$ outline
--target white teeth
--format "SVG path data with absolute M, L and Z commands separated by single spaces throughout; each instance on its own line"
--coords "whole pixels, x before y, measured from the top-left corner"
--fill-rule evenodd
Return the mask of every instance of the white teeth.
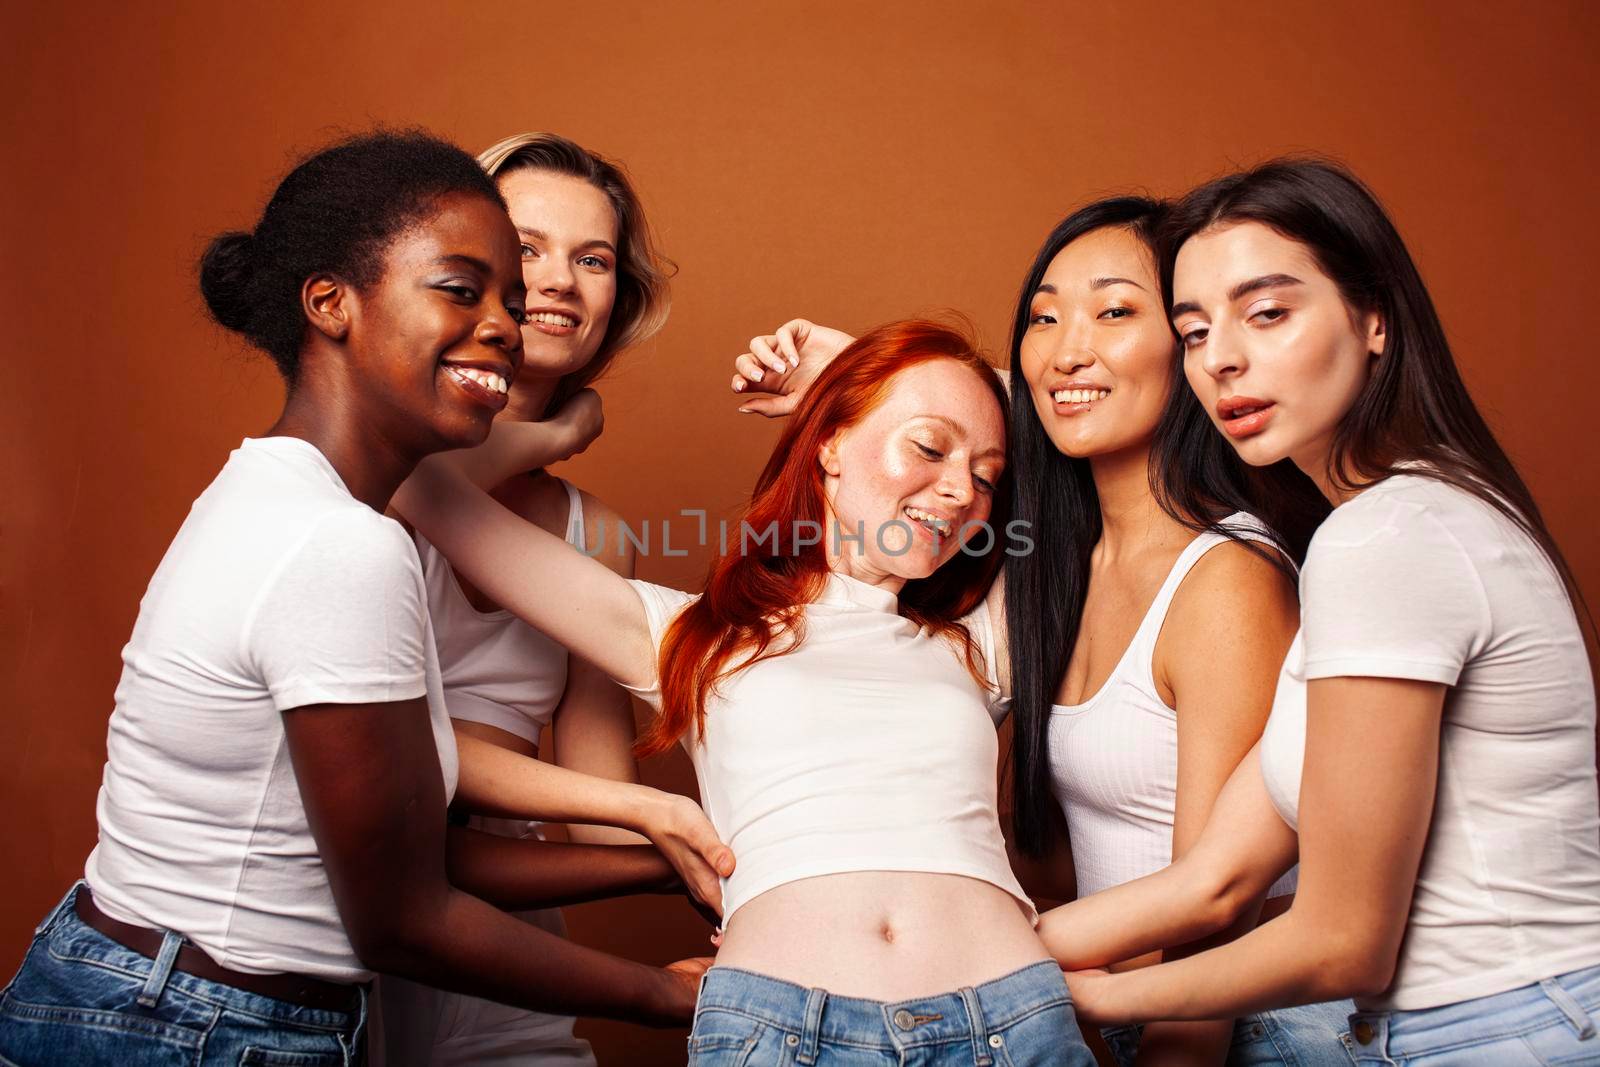
M 906 514 L 914 520 L 930 525 L 941 531 L 947 530 L 950 525 L 949 521 L 917 508 L 908 506 L 904 509 Z
M 1056 403 L 1090 403 L 1106 398 L 1109 394 L 1109 390 L 1079 389 L 1061 389 L 1051 394 Z
M 578 324 L 576 319 L 566 315 L 550 312 L 538 312 L 529 316 L 529 321 L 565 327 L 574 327 Z
M 461 377 L 469 380 L 492 392 L 506 394 L 509 390 L 509 384 L 505 378 L 497 373 L 471 368 L 451 367 L 452 372 Z

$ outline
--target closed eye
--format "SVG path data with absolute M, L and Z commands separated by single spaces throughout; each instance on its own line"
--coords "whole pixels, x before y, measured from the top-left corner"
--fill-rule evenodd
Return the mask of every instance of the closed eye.
M 929 460 L 942 460 L 945 454 L 918 442 L 914 442 L 918 450 Z

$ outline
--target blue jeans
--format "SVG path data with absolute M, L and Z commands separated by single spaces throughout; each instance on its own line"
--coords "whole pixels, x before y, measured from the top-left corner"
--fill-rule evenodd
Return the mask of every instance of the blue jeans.
M 1227 1067 L 1349 1067 L 1354 1061 L 1348 1049 L 1348 1016 L 1355 1006 L 1347 1000 L 1265 1011 L 1236 1020 L 1226 1062 Z M 1100 1032 L 1119 1065 L 1129 1067 L 1135 1063 L 1142 1032 L 1141 1025 L 1106 1027 Z
M 1405 1011 L 1361 1012 L 1351 1015 L 1352 1047 L 1358 1063 L 1418 1067 L 1543 1067 L 1547 1065 L 1600 1064 L 1600 966 L 1594 966 L 1501 993 L 1434 1008 Z
M 714 967 L 703 977 L 689 1047 L 690 1067 L 775 1067 L 779 1065 L 851 1067 L 976 1065 L 986 1067 L 1093 1067 L 1095 1061 L 1080 1036 L 1062 974 L 1054 961 L 1043 961 L 989 982 L 950 993 L 892 1003 L 839 996 L 735 968 Z
M 23 1067 L 53 1065 L 135 1067 L 162 1065 L 277 1065 L 281 1067 L 345 1067 L 363 1062 L 362 1041 L 366 1015 L 365 992 L 360 993 L 358 1010 L 343 1012 L 308 1008 L 175 971 L 171 965 L 182 939 L 169 932 L 156 961 L 136 953 L 81 922 L 72 908 L 79 881 L 41 924 L 15 978 L 0 994 L 0 1065 Z

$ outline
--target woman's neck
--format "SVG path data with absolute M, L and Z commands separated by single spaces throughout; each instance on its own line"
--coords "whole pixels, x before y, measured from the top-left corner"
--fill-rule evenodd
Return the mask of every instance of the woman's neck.
M 1098 548 L 1105 558 L 1111 559 L 1159 540 L 1164 541 L 1183 527 L 1162 510 L 1151 489 L 1149 479 L 1149 448 L 1145 446 L 1089 458 L 1089 463 L 1100 507 L 1102 532 Z
M 562 380 L 558 377 L 524 377 L 518 379 L 511 390 L 506 407 L 495 417 L 504 420 L 526 422 L 539 421 Z
M 400 484 L 409 476 L 426 452 L 415 439 L 404 437 L 360 404 L 361 393 L 327 379 L 303 361 L 301 376 L 291 388 L 282 413 L 267 434 L 300 438 L 315 446 L 331 464 L 353 497 L 382 513 Z

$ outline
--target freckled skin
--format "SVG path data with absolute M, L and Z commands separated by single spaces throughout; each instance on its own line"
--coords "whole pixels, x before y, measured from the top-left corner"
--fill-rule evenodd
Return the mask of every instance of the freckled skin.
M 865 544 L 844 543 L 842 557 L 834 554 L 831 534 L 824 539 L 834 568 L 869 583 L 897 589 L 905 581 L 928 576 L 960 548 L 955 534 L 966 523 L 987 521 L 992 505 L 991 488 L 1003 472 L 1005 435 L 1001 408 L 987 385 L 968 366 L 940 358 L 911 367 L 897 374 L 884 401 L 854 426 L 840 431 L 820 452 L 829 522 L 837 520 L 850 535 L 865 526 Z M 948 520 L 950 534 L 938 540 L 910 520 L 902 510 L 909 505 L 929 510 Z M 907 551 L 907 532 L 909 526 L 913 534 Z
M 1061 453 L 1078 459 L 1148 448 L 1170 390 L 1174 340 L 1165 315 L 1155 263 L 1145 243 L 1125 227 L 1099 229 L 1073 240 L 1053 258 L 1041 281 L 1057 291 L 1034 293 L 1030 306 L 1030 323 L 1020 346 L 1020 362 L 1034 408 L 1048 437 Z M 1083 413 L 1059 413 L 1050 386 L 1080 378 L 1112 391 Z M 1123 278 L 1131 281 L 1093 289 L 1091 284 L 1099 278 Z
M 1174 301 L 1198 303 L 1201 311 L 1179 315 L 1174 324 L 1181 334 L 1190 336 L 1183 366 L 1190 385 L 1220 430 L 1217 401 L 1228 396 L 1245 396 L 1270 402 L 1276 407 L 1269 423 L 1257 434 L 1228 438 L 1245 461 L 1258 467 L 1289 458 L 1307 472 L 1325 470 L 1335 430 L 1366 384 L 1384 343 L 1378 315 L 1354 311 L 1305 246 L 1255 222 L 1214 227 L 1188 240 L 1179 251 L 1175 264 Z M 1302 284 L 1256 291 L 1229 302 L 1228 291 L 1243 281 L 1275 274 L 1290 275 Z

